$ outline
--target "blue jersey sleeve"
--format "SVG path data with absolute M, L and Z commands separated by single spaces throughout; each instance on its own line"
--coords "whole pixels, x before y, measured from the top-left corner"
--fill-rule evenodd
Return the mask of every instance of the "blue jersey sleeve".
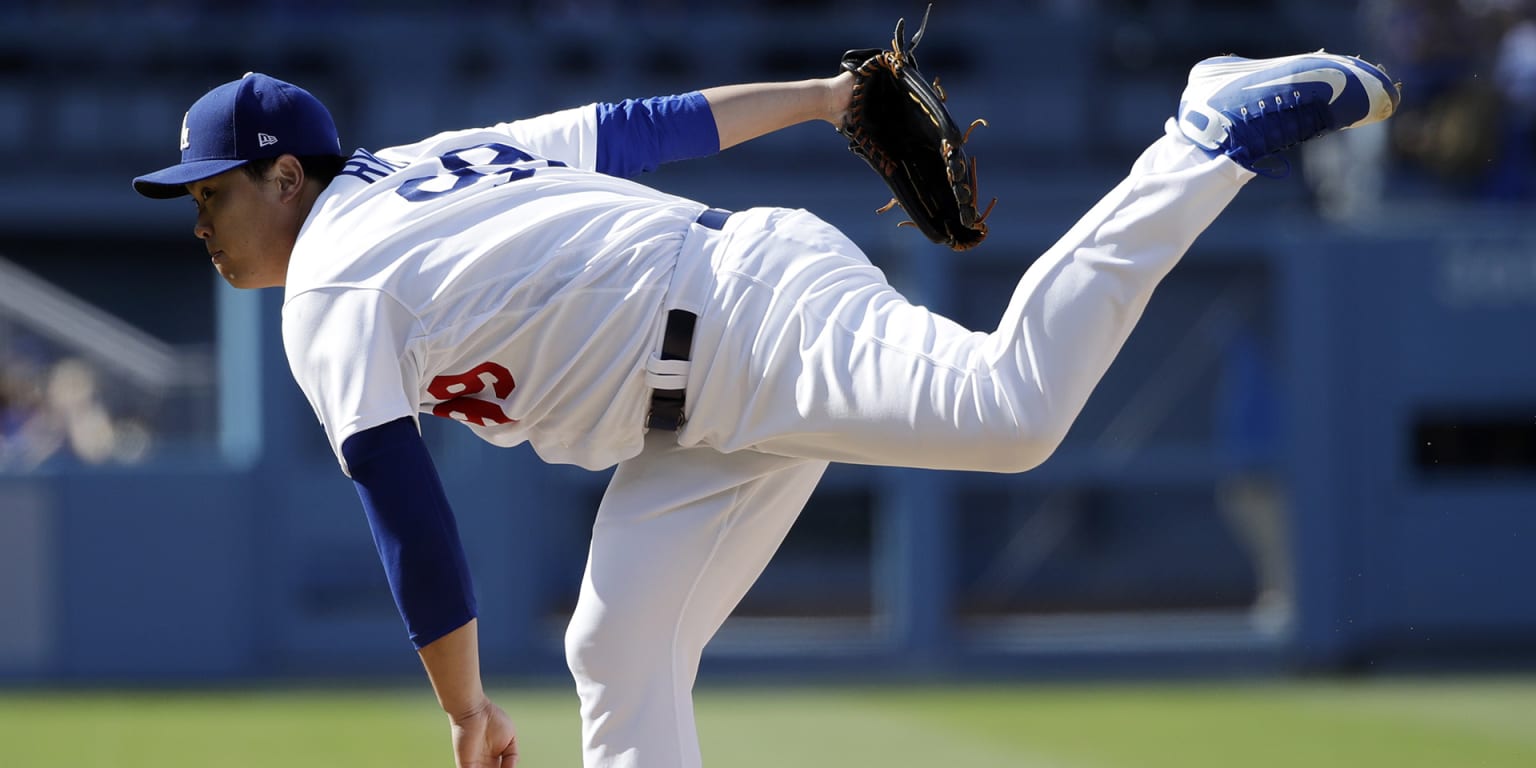
M 420 649 L 477 617 L 472 583 L 454 518 L 431 458 L 412 418 L 404 417 L 347 437 L 341 448 L 361 500 L 391 590 L 413 644 Z
M 719 136 L 712 111 L 702 94 L 696 91 L 688 94 L 597 104 L 597 137 L 596 170 L 605 174 L 627 178 L 651 171 L 663 163 L 705 156 L 719 152 Z

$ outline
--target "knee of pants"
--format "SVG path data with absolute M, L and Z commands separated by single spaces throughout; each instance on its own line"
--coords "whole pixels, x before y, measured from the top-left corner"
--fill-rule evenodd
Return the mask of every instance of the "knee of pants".
M 1004 447 L 996 452 L 997 464 L 988 471 L 1012 474 L 1023 473 L 1034 469 L 1045 462 L 1053 453 L 1059 442 L 1050 442 L 1045 444 L 1035 443 Z
M 564 639 L 564 648 L 567 665 L 577 682 L 601 683 L 605 686 L 639 685 L 649 678 L 670 668 L 672 628 L 617 621 L 612 619 L 598 620 L 584 616 L 578 611 L 567 628 Z
M 985 434 L 975 434 L 943 447 L 942 454 L 955 468 L 973 471 L 1012 474 L 1027 472 L 1037 467 L 1050 458 L 1063 440 L 1065 430 L 1051 430 L 1047 435 L 1038 430 L 994 426 L 990 429 L 982 430 Z
M 564 649 L 567 666 L 577 680 L 592 680 L 604 678 L 605 655 L 609 665 L 613 662 L 613 649 L 606 648 L 601 635 L 594 624 L 579 622 L 580 614 L 576 614 L 568 626 L 564 638 Z

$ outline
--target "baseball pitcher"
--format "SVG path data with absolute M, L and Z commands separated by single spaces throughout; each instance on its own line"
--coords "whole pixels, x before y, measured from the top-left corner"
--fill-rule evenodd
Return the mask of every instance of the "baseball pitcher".
M 452 514 L 417 425 L 423 417 L 451 418 L 496 446 L 529 443 L 545 461 L 616 470 L 598 509 L 585 576 L 564 644 L 581 703 L 586 768 L 689 768 L 701 765 L 691 695 L 702 650 L 769 561 L 830 461 L 995 472 L 1024 472 L 1049 458 L 1134 326 L 1157 284 L 1241 188 L 1282 150 L 1317 135 L 1386 119 L 1398 105 L 1398 87 L 1375 65 L 1321 52 L 1260 61 L 1225 56 L 1198 63 L 1166 131 L 1131 166 L 1129 174 L 1026 271 L 996 329 L 975 332 L 904 299 L 846 236 L 806 211 L 763 207 L 729 213 L 630 180 L 662 163 L 704 156 L 787 126 L 818 119 L 831 124 L 891 187 L 896 203 L 925 236 L 959 249 L 981 245 L 988 225 L 962 132 L 945 110 L 943 92 L 920 71 L 901 25 L 889 49 L 849 51 L 835 77 L 717 87 L 677 95 L 586 106 L 482 128 L 448 131 L 406 145 L 345 153 L 328 110 L 305 89 L 256 72 L 210 90 L 190 107 L 180 127 L 181 162 L 133 181 L 149 198 L 193 197 L 195 228 L 218 272 L 234 287 L 283 289 L 282 334 L 292 373 L 313 407 L 343 470 L 355 483 L 399 610 L 451 726 L 459 768 L 514 765 L 518 742 L 511 719 L 486 697 L 480 679 L 474 592 Z

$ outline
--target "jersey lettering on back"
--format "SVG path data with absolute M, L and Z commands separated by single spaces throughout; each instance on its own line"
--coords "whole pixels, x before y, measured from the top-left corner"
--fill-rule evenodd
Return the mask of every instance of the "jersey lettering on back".
M 358 149 L 350 156 L 338 175 L 355 177 L 371 184 L 375 181 L 388 175 L 402 167 L 383 160 L 364 149 Z
M 493 185 L 530 177 L 535 173 L 536 158 L 521 150 L 501 142 L 488 142 L 450 151 L 436 158 L 444 169 L 443 173 L 409 179 L 397 188 L 396 193 L 412 202 L 423 202 L 458 191 L 487 178 L 494 179 Z M 541 161 L 544 167 L 565 167 L 564 163 L 552 160 Z M 498 167 L 495 171 L 480 170 L 487 167 Z

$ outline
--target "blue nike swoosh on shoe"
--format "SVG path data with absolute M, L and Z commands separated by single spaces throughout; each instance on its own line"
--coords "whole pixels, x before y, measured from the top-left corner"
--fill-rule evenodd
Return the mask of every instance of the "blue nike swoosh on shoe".
M 1350 116 L 1332 128 L 1344 128 L 1370 113 L 1370 99 L 1358 76 L 1339 65 L 1320 61 L 1317 67 L 1262 80 L 1255 83 L 1246 83 L 1241 80 L 1229 84 L 1209 98 L 1207 105 L 1253 103 L 1259 108 L 1298 98 L 1306 100 L 1316 99 L 1340 109 L 1336 110 Z M 1241 108 L 1221 110 L 1236 116 L 1241 115 Z M 1261 94 L 1265 90 L 1273 94 L 1268 102 Z M 1249 77 L 1261 77 L 1267 74 L 1261 71 Z

